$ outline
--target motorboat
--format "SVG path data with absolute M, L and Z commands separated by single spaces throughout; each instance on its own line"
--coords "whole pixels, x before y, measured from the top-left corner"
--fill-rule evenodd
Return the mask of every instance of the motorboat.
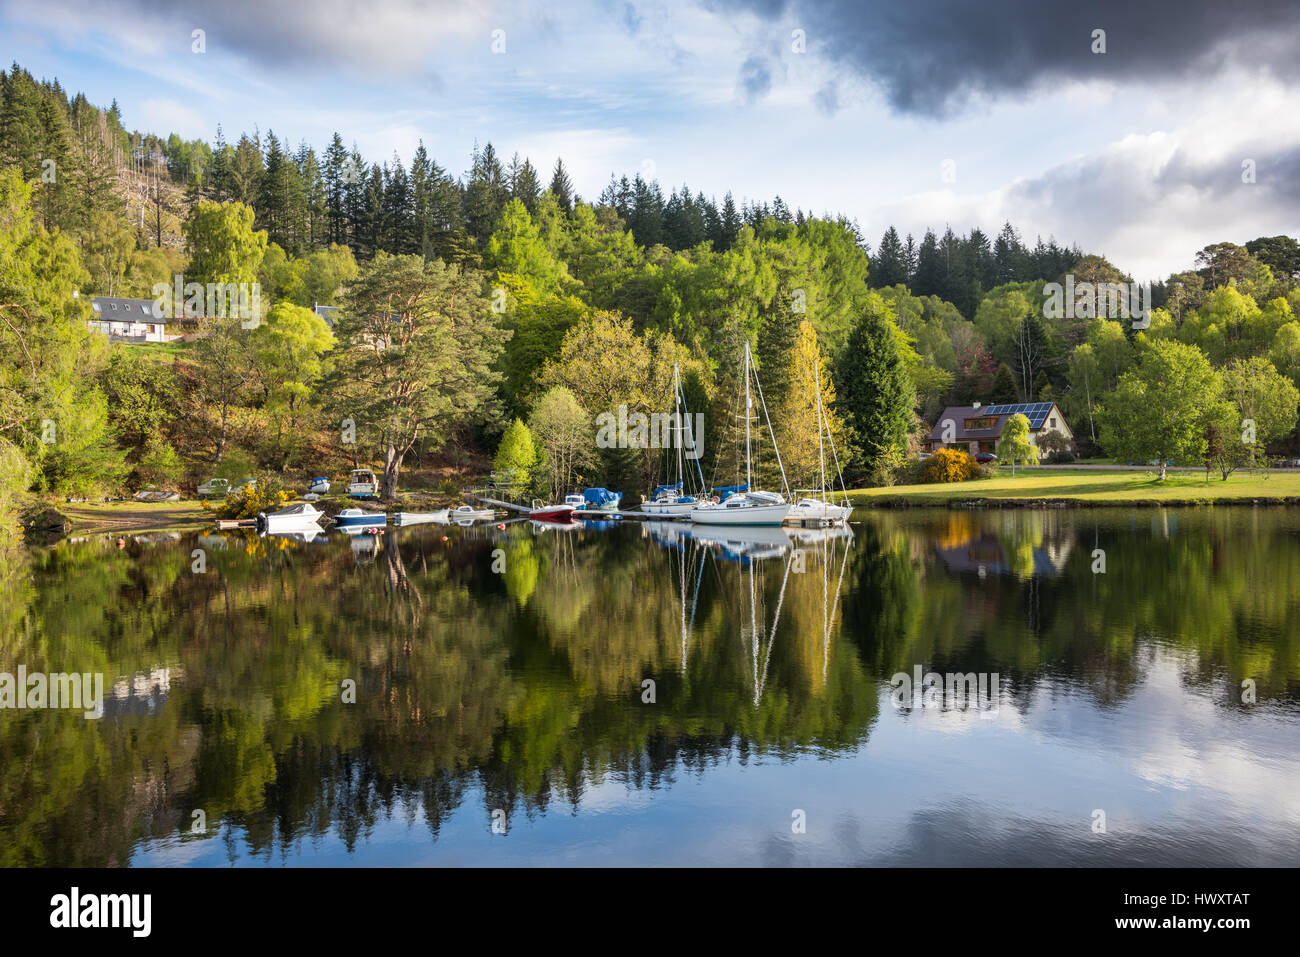
M 350 497 L 359 498 L 376 497 L 379 493 L 379 483 L 373 471 L 367 468 L 351 469 L 347 491 Z
M 329 479 L 323 476 L 312 479 L 308 489 L 308 494 L 324 495 L 329 493 L 331 486 Z
M 258 513 L 256 520 L 258 531 L 264 534 L 289 533 L 306 531 L 315 533 L 320 531 L 319 519 L 324 515 L 310 503 L 297 503 L 280 510 L 268 513 L 264 512 Z
M 378 528 L 387 525 L 387 514 L 382 512 L 375 512 L 353 507 L 343 510 L 334 517 L 334 523 L 336 527 Z
M 448 517 L 451 521 L 459 522 L 468 521 L 491 521 L 495 516 L 495 511 L 491 509 L 476 509 L 468 504 L 463 504 L 454 509 L 449 510 Z
M 551 505 L 539 504 L 535 499 L 533 506 L 529 509 L 528 517 L 535 521 L 558 523 L 571 523 L 575 507 L 569 503 Z

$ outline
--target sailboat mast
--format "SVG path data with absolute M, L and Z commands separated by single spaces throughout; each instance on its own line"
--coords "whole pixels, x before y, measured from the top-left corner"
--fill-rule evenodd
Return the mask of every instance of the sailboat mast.
M 750 394 L 750 348 L 747 340 L 745 346 L 745 393 L 746 401 L 745 406 L 746 450 L 746 491 L 748 492 L 751 481 L 750 472 L 750 418 L 752 407 L 752 400 Z
M 679 494 L 685 494 L 682 454 L 683 434 L 682 406 L 679 373 L 679 364 L 674 362 L 674 396 L 676 412 L 677 440 L 676 444 L 677 450 L 678 484 L 683 486 Z
M 825 502 L 825 471 L 823 437 L 824 432 L 822 398 L 820 390 L 818 360 L 814 355 L 814 371 L 816 396 L 819 424 L 819 459 L 821 490 L 821 500 Z

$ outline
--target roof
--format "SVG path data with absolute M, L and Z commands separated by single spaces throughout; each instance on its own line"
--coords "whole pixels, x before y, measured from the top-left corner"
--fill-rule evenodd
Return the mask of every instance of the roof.
M 163 320 L 160 316 L 155 316 L 154 309 L 155 300 L 151 299 L 98 296 L 90 298 L 96 318 L 121 321 L 143 321 L 158 322 Z
M 944 423 L 950 419 L 955 425 L 955 431 L 950 441 L 960 441 L 1000 438 L 1006 419 L 1015 414 L 1024 414 L 1029 421 L 1030 431 L 1037 431 L 1041 429 L 1049 414 L 1056 405 L 1052 402 L 997 404 L 985 406 L 958 406 L 945 408 L 939 417 L 928 438 L 934 441 L 949 441 L 944 435 Z M 980 429 L 967 429 L 964 424 L 968 419 L 985 418 L 996 415 L 997 419 L 993 427 Z
M 313 308 L 313 312 L 318 316 L 323 319 L 330 328 L 334 328 L 336 320 L 335 316 L 338 310 L 338 306 L 324 305 L 317 304 Z

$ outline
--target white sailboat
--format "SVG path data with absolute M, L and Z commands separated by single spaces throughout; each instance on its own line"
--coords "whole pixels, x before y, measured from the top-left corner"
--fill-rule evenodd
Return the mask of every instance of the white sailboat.
M 690 512 L 691 520 L 696 523 L 714 525 L 781 525 L 792 509 L 780 493 L 752 490 L 750 421 L 753 404 L 750 392 L 750 375 L 757 376 L 753 369 L 749 345 L 746 341 L 744 354 L 745 396 L 745 422 L 746 476 L 745 491 L 731 496 L 722 502 L 702 504 L 693 507 Z M 760 384 L 759 395 L 782 477 L 782 484 L 786 486 L 784 469 L 766 408 Z
M 656 487 L 650 500 L 641 503 L 641 510 L 650 514 L 688 518 L 692 509 L 701 503 L 686 490 L 686 472 L 683 459 L 684 436 L 689 426 L 689 412 L 686 408 L 680 381 L 679 365 L 674 362 L 675 413 L 677 464 L 677 480 L 675 485 L 664 485 Z M 691 433 L 691 448 L 695 458 L 701 496 L 704 490 L 703 476 L 699 471 L 699 450 L 696 444 L 702 438 Z
M 815 496 L 809 495 L 799 499 L 791 509 L 785 521 L 800 524 L 809 522 L 839 525 L 846 523 L 852 511 L 852 507 L 848 500 L 833 440 L 825 420 L 817 361 L 814 357 L 814 372 L 818 417 L 819 439 L 820 490 L 802 490 L 819 493 Z M 840 484 L 842 503 L 832 502 L 827 496 L 825 452 L 824 438 L 829 440 Z

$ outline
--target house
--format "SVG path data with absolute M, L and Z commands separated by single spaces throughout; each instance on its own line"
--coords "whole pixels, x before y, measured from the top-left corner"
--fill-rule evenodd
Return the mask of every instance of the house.
M 156 313 L 154 300 L 116 297 L 96 296 L 91 299 L 91 306 L 96 316 L 88 322 L 90 327 L 108 336 L 110 340 L 132 342 L 168 342 L 180 337 L 167 334 L 165 322 Z
M 1024 414 L 1029 421 L 1031 446 L 1039 449 L 1039 439 L 1050 433 L 1060 435 L 1072 446 L 1073 434 L 1058 406 L 1053 402 L 1028 403 L 958 406 L 945 408 L 924 443 L 928 451 L 946 447 L 964 448 L 973 455 L 985 452 L 994 453 L 1006 422 L 1013 414 Z M 1039 457 L 1045 457 L 1047 452 L 1040 449 Z
M 313 307 L 313 312 L 319 317 L 325 321 L 328 327 L 332 330 L 335 326 L 338 307 L 329 305 L 321 305 L 317 302 Z

